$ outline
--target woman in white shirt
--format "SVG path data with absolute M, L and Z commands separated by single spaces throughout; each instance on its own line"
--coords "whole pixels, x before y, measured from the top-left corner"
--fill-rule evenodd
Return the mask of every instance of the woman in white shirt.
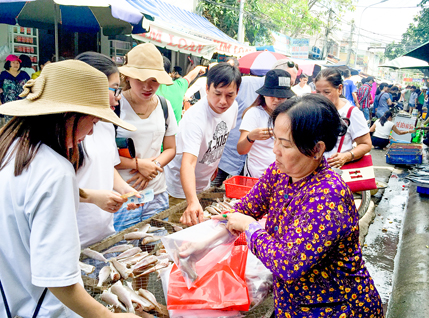
M 119 155 L 115 141 L 115 129 L 112 123 L 100 122 L 93 128 L 93 134 L 85 138 L 80 147 L 82 164 L 77 173 L 78 186 L 86 193 L 85 199 L 81 197 L 77 217 L 81 247 L 85 248 L 115 233 L 113 222 L 113 213 L 118 211 L 122 205 L 127 200 L 122 198 L 121 195 L 135 191 L 130 185 L 123 180 L 114 166 L 120 163 Z M 94 52 L 83 52 L 74 59 L 87 63 L 102 72 L 107 76 L 109 84 L 109 103 L 113 111 L 118 106 L 121 97 L 120 78 L 117 66 L 110 58 L 102 54 Z
M 355 107 L 350 112 L 349 124 L 340 153 L 339 154 L 338 149 L 341 138 L 338 138 L 337 144 L 334 149 L 324 154 L 324 155 L 331 167 L 340 168 L 346 163 L 360 158 L 371 150 L 372 145 L 368 127 L 363 114 L 359 109 Z M 343 119 L 347 117 L 352 106 L 346 99 L 342 98 L 342 92 L 343 86 L 341 73 L 335 69 L 328 68 L 321 71 L 315 78 L 316 92 L 330 99 Z M 353 143 L 356 143 L 356 147 L 353 147 Z
M 117 128 L 117 138 L 131 138 L 135 146 L 135 158 L 120 157 L 120 162 L 116 167 L 122 178 L 138 191 L 145 189 L 154 189 L 155 198 L 138 209 L 129 212 L 124 205 L 114 216 L 114 226 L 116 231 L 120 231 L 151 217 L 169 207 L 165 178 L 163 169 L 174 157 L 176 153 L 175 135 L 177 131 L 177 124 L 171 104 L 167 100 L 167 117 L 165 117 L 160 98 L 155 94 L 160 84 L 173 85 L 172 79 L 164 69 L 163 59 L 158 49 L 153 44 L 147 43 L 138 45 L 128 52 L 126 64 L 119 69 L 125 83 L 123 90 L 120 109 L 120 118 L 137 127 L 137 131 L 131 132 Z M 160 152 L 163 145 L 163 153 Z
M 39 301 L 41 305 L 37 317 L 67 317 L 74 318 L 107 317 L 138 317 L 132 314 L 114 314 L 88 294 L 84 289 L 79 266 L 80 245 L 76 217 L 79 200 L 79 192 L 75 174 L 79 159 L 78 143 L 84 140 L 86 135 L 92 133 L 93 126 L 101 119 L 129 129 L 135 128 L 120 120 L 110 108 L 108 100 L 108 81 L 105 75 L 82 61 L 68 60 L 47 65 L 39 77 L 26 83 L 22 94 L 25 99 L 10 102 L 0 107 L 0 114 L 15 116 L 0 131 L 0 208 L 0 252 L 2 301 L 0 299 L 0 317 L 32 317 Z
M 237 150 L 240 155 L 248 154 L 244 170 L 244 175 L 246 176 L 259 178 L 272 162 L 276 161 L 273 151 L 274 142 L 272 136 L 272 131 L 268 128 L 271 114 L 275 108 L 289 98 L 296 95 L 291 89 L 291 77 L 289 73 L 280 69 L 274 69 L 266 73 L 264 86 L 256 91 L 259 95 L 253 104 L 243 112 L 243 119 L 240 128 L 241 135 L 237 144 Z
M 392 130 L 397 134 L 400 135 L 408 134 L 414 132 L 414 130 L 406 130 L 402 131 L 397 128 L 394 123 L 391 111 L 388 111 L 370 127 L 370 132 L 374 132 L 371 138 L 372 144 L 375 148 L 382 149 L 386 147 L 389 143 L 390 134 Z

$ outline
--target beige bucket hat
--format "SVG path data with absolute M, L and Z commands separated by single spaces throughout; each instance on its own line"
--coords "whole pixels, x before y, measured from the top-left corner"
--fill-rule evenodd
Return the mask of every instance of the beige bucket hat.
M 160 84 L 171 85 L 174 83 L 168 73 L 164 69 L 163 59 L 159 50 L 152 43 L 146 43 L 138 45 L 129 51 L 126 56 L 125 65 L 119 68 L 120 73 L 131 78 L 137 79 L 141 81 L 144 81 L 152 77 L 156 79 Z
M 123 128 L 132 131 L 137 130 L 134 126 L 125 122 L 118 117 L 110 107 L 108 89 L 109 85 L 106 75 L 86 63 L 75 60 L 66 60 L 68 61 L 57 62 L 46 65 L 40 75 L 36 80 L 29 80 L 24 86 L 24 90 L 20 97 L 25 97 L 25 99 L 6 103 L 0 106 L 0 114 L 12 116 L 34 116 L 60 113 L 71 112 L 76 112 L 95 116 L 104 121 L 110 122 Z

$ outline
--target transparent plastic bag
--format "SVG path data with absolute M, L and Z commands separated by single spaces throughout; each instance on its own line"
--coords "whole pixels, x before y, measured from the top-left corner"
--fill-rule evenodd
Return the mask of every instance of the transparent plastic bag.
M 248 287 L 250 302 L 250 310 L 259 305 L 268 295 L 272 291 L 273 285 L 273 277 L 271 271 L 265 267 L 263 263 L 252 253 L 249 251 L 247 258 L 246 272 L 245 274 L 246 282 Z
M 226 221 L 221 221 L 209 220 L 167 236 L 161 239 L 168 253 L 174 261 L 176 265 L 180 270 L 189 289 L 202 277 L 209 271 L 231 251 L 237 238 L 226 229 Z

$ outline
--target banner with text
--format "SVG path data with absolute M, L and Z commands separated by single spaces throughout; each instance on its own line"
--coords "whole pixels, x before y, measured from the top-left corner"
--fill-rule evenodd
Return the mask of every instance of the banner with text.
M 210 59 L 217 48 L 217 44 L 213 42 L 193 36 L 161 27 L 151 23 L 150 30 L 148 33 L 136 34 L 132 35 L 133 38 L 140 41 L 152 43 L 157 46 L 165 47 L 171 50 L 202 57 Z
M 291 56 L 292 58 L 303 59 L 308 59 L 309 49 L 310 40 L 308 39 L 292 39 L 291 44 Z
M 140 41 L 153 43 L 155 45 L 179 52 L 203 57 L 210 60 L 215 52 L 226 55 L 240 57 L 248 53 L 256 51 L 256 47 L 245 46 L 238 43 L 227 42 L 215 39 L 205 39 L 189 34 L 161 26 L 155 23 L 151 23 L 150 31 L 147 33 L 132 35 L 133 38 Z
M 273 45 L 275 52 L 280 53 L 293 58 L 302 59 L 308 59 L 310 39 L 295 39 L 283 34 L 276 32 L 272 31 L 271 33 L 272 35 Z

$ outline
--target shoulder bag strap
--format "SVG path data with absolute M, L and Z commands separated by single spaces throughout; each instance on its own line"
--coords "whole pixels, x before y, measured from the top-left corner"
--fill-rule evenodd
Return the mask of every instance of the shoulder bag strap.
M 163 111 L 165 122 L 165 131 L 167 131 L 168 126 L 167 122 L 168 116 L 168 109 L 167 102 L 164 96 L 157 95 L 160 101 Z
M 46 288 L 45 288 L 40 297 L 38 302 L 34 313 L 32 317 L 32 318 L 36 318 L 40 309 L 46 294 L 48 289 Z
M 1 280 L 0 282 L 0 291 L 2 295 L 2 297 L 4 304 L 7 315 L 8 318 L 12 318 L 12 316 L 10 312 L 10 311 L 6 298 L 5 293 L 3 287 L 1 283 Z
M 39 312 L 44 299 L 48 289 L 46 288 L 45 288 L 40 297 L 37 304 L 36 308 L 32 317 L 32 318 L 36 318 Z M 12 317 L 8 304 L 3 287 L 0 280 L 0 291 L 2 295 L 3 303 L 4 301 L 5 308 L 7 315 L 8 318 L 12 318 Z
M 337 152 L 340 153 L 341 151 L 342 146 L 344 141 L 345 136 L 344 134 L 341 138 L 339 146 Z M 350 107 L 347 113 L 347 119 L 350 119 L 351 113 L 354 107 L 353 105 L 352 107 Z M 351 126 L 351 122 L 350 120 L 350 124 Z

